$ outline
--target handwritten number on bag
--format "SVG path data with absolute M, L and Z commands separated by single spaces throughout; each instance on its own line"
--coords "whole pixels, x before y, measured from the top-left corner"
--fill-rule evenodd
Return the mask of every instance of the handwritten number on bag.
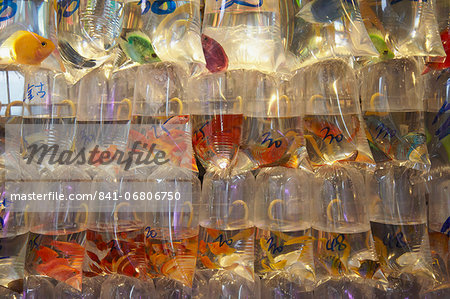
M 233 241 L 233 239 L 231 239 L 231 238 L 227 240 L 222 234 L 218 236 L 213 242 L 213 243 L 219 241 L 219 247 L 221 247 L 226 244 L 227 245 L 229 246 L 232 245 Z
M 283 247 L 282 245 L 278 246 L 274 243 L 273 237 L 270 237 L 267 241 L 267 243 L 265 243 L 269 245 L 267 252 L 268 251 L 269 253 L 272 249 L 272 254 L 276 254 L 276 252 L 281 253 L 283 251 Z
M 0 22 L 5 21 L 11 18 L 16 14 L 17 10 L 17 4 L 11 0 L 0 0 L 1 2 L 0 3 Z M 11 8 L 10 12 L 4 16 L 1 16 L 8 8 L 8 7 Z
M 274 142 L 273 138 L 269 138 L 271 134 L 270 132 L 267 132 L 262 135 L 263 136 L 265 136 L 264 140 L 261 143 L 261 145 L 264 145 L 267 141 L 268 143 L 267 149 L 268 148 L 269 148 L 273 145 L 275 145 L 276 148 L 279 148 L 281 146 L 282 142 L 281 140 L 275 140 Z
M 342 141 L 344 137 L 343 134 L 337 134 L 335 137 L 334 135 L 330 133 L 330 128 L 328 127 L 324 127 L 320 132 L 327 130 L 327 131 L 324 137 L 323 136 L 323 141 L 325 141 L 329 136 L 330 138 L 329 144 L 331 144 L 335 139 L 338 143 Z
M 150 226 L 149 226 L 145 228 L 146 236 L 146 238 L 155 238 L 157 235 L 157 233 L 154 229 L 153 231 Z
M 345 237 L 343 234 L 340 234 L 332 240 L 327 240 L 326 247 L 327 250 L 336 251 L 334 250 L 340 251 L 345 250 L 347 247 L 348 246 L 344 243 Z

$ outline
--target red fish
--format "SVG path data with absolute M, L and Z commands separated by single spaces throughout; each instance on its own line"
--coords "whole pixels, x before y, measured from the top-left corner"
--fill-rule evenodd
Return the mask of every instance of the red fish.
M 425 74 L 432 70 L 440 70 L 445 69 L 450 67 L 450 32 L 448 29 L 447 31 L 443 31 L 440 35 L 442 42 L 446 54 L 446 58 L 442 63 L 442 57 L 435 58 L 431 58 L 431 61 L 427 63 L 427 66 L 422 74 Z
M 205 58 L 206 62 L 206 68 L 212 73 L 224 71 L 228 68 L 228 58 L 222 46 L 215 40 L 211 38 L 206 35 L 202 34 L 202 45 Z

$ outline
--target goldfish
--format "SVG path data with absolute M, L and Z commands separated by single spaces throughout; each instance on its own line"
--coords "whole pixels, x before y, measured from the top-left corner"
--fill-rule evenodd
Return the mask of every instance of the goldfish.
M 381 267 L 380 263 L 376 261 L 366 259 L 358 262 L 360 263 L 359 267 L 351 267 L 351 270 L 361 277 L 371 279 L 374 275 Z
M 320 263 L 327 269 L 330 274 L 331 275 L 335 276 L 339 276 L 343 274 L 347 271 L 346 267 L 339 257 L 335 255 L 329 255 L 319 259 Z
M 223 48 L 217 41 L 213 39 L 206 35 L 202 34 L 201 40 L 204 54 L 206 62 L 206 68 L 212 73 L 224 71 L 228 68 L 228 57 Z
M 152 45 L 150 38 L 145 34 L 139 31 L 134 31 L 126 34 L 125 38 L 122 38 L 120 42 L 120 46 L 127 56 L 134 61 L 140 64 L 155 62 L 161 62 Z
M 4 41 L 0 48 L 5 48 L 9 49 L 10 54 L 10 58 L 15 62 L 19 64 L 38 65 L 44 60 L 55 50 L 56 46 L 52 41 L 32 32 L 19 30 L 14 33 L 8 38 Z

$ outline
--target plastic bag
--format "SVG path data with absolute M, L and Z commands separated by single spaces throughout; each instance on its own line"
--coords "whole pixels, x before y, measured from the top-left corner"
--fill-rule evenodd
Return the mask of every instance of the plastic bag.
M 0 2 L 0 64 L 10 64 L 33 65 L 53 70 L 64 71 L 59 54 L 56 48 L 57 44 L 56 39 L 56 15 L 53 1 L 40 0 L 36 1 L 8 0 L 4 0 Z
M 372 240 L 366 196 L 366 187 L 364 179 L 360 172 L 348 163 L 336 163 L 332 165 L 321 166 L 316 172 L 315 183 L 312 187 L 313 192 L 312 209 L 312 235 L 314 242 L 314 256 L 316 263 L 317 283 L 327 290 L 334 284 L 339 285 L 348 282 L 347 286 L 338 292 L 364 293 L 364 296 L 356 296 L 357 298 L 366 296 L 371 290 L 369 280 L 383 278 L 375 251 L 374 245 Z
M 228 70 L 239 69 L 254 69 L 264 72 L 274 72 L 282 68 L 285 63 L 285 58 L 284 49 L 281 41 L 279 0 L 252 0 L 238 1 L 222 0 L 218 1 L 214 0 L 206 0 L 203 24 L 204 44 L 208 46 L 209 51 L 205 51 L 207 67 L 211 72 L 210 64 L 220 65 L 219 71 L 225 70 L 228 62 Z
M 299 1 L 287 0 L 289 5 L 292 1 L 291 8 L 296 13 L 290 17 L 295 19 L 289 25 L 294 28 L 289 32 L 289 38 L 287 44 L 289 51 L 297 57 L 298 63 L 302 65 L 309 64 L 321 59 L 344 56 L 376 56 L 377 52 L 372 43 L 364 27 L 360 14 L 358 5 L 356 0 L 303 0 Z
M 380 285 L 387 291 L 401 292 L 403 296 L 408 297 L 438 285 L 433 270 L 427 235 L 427 211 L 425 181 L 422 171 L 390 163 L 385 163 L 378 167 L 374 173 L 373 179 L 368 185 L 368 190 L 372 196 L 370 206 L 370 225 L 377 255 L 382 269 L 388 279 Z M 407 284 L 401 283 L 408 280 Z
M 124 9 L 124 21 L 119 43 L 120 47 L 119 55 L 115 62 L 118 67 L 126 67 L 138 64 L 143 64 L 161 61 L 177 63 L 187 71 L 195 72 L 194 68 L 205 65 L 200 33 L 200 0 L 178 1 L 142 1 L 134 0 L 126 3 Z
M 302 125 L 301 110 L 294 108 L 301 102 L 293 97 L 292 87 L 287 81 L 283 81 L 274 76 L 266 75 L 256 71 L 247 71 L 244 75 L 243 81 L 245 81 L 246 91 L 243 101 L 244 118 L 243 123 L 243 131 L 241 145 L 241 151 L 246 154 L 253 163 L 255 168 L 269 166 L 283 166 L 295 168 L 308 165 L 306 149 L 303 136 Z
M 364 128 L 360 112 L 358 85 L 356 79 L 354 71 L 347 62 L 341 59 L 329 59 L 318 62 L 299 71 L 292 80 L 300 93 L 305 113 L 303 120 L 304 134 L 308 155 L 313 166 L 319 166 L 333 163 L 337 161 L 348 161 L 359 162 L 371 166 L 374 162 L 364 132 Z
M 371 38 L 381 55 L 388 55 L 387 59 L 394 56 L 390 53 L 391 50 L 395 56 L 445 56 L 440 40 L 432 0 L 423 1 L 397 0 L 384 1 L 378 0 L 361 0 L 360 3 L 361 14 L 368 32 Z
M 429 168 L 430 163 L 426 146 L 422 97 L 423 93 L 423 86 L 419 74 L 419 65 L 415 59 L 402 58 L 384 61 L 364 67 L 361 71 L 361 94 L 363 114 L 366 126 L 367 138 L 376 162 L 380 163 L 393 160 L 403 165 L 425 170 Z
M 118 44 L 122 26 L 124 11 L 125 0 L 114 1 L 114 0 L 99 1 L 83 0 L 58 0 L 57 5 L 57 9 L 58 47 L 65 66 L 67 70 L 67 75 L 72 83 L 76 82 L 94 68 L 98 67 L 104 63 L 111 55 L 113 50 Z
M 189 108 L 185 99 L 183 87 L 184 80 L 181 69 L 167 63 L 159 63 L 137 67 L 136 72 L 137 78 L 134 90 L 132 122 L 128 139 L 128 148 L 133 151 L 144 153 L 149 150 L 160 151 L 165 155 L 163 160 L 167 160 L 170 165 L 189 169 L 193 171 L 198 171 L 192 147 L 192 137 Z

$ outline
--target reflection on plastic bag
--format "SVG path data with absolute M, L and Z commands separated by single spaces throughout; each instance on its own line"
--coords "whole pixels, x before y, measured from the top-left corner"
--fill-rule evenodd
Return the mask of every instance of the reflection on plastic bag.
M 219 64 L 215 60 L 219 54 L 222 59 L 227 56 L 229 60 L 228 69 L 256 69 L 263 72 L 274 72 L 280 69 L 285 62 L 284 48 L 281 41 L 280 22 L 280 13 L 278 0 L 248 0 L 244 1 L 208 0 L 205 3 L 205 13 L 203 23 L 203 33 L 209 38 L 220 44 L 226 54 L 224 57 L 220 52 L 220 48 L 216 46 L 218 54 L 212 54 L 210 59 L 216 64 Z M 225 65 L 224 60 L 221 65 Z
M 376 56 L 377 52 L 372 43 L 365 29 L 360 15 L 359 8 L 356 1 L 332 0 L 304 0 L 300 1 L 286 0 L 289 1 L 287 7 L 295 11 L 295 16 L 291 15 L 290 17 L 295 19 L 288 25 L 294 28 L 290 31 L 290 37 L 287 44 L 288 48 L 297 58 L 300 64 L 309 64 L 319 59 L 343 56 Z
M 439 37 L 438 29 L 432 1 L 411 1 L 401 0 L 391 1 L 369 0 L 360 0 L 361 16 L 373 42 L 382 55 L 383 44 L 386 43 L 388 47 L 397 56 L 445 56 Z
M 379 163 L 394 160 L 402 164 L 407 164 L 411 167 L 418 168 L 428 168 L 430 163 L 426 146 L 426 140 L 424 124 L 423 104 L 421 96 L 423 90 L 421 81 L 416 79 L 419 75 L 419 66 L 414 59 L 396 59 L 380 62 L 364 67 L 361 72 L 362 86 L 361 94 L 363 111 L 366 128 L 367 138 L 376 162 Z
M 120 50 L 115 62 L 118 67 L 126 67 L 138 64 L 143 64 L 161 61 L 176 63 L 188 70 L 189 67 L 194 67 L 194 64 L 205 64 L 200 35 L 200 5 L 199 0 L 191 0 L 187 1 L 132 1 L 125 4 L 124 9 L 124 19 L 122 31 L 120 37 Z
M 360 116 L 359 95 L 357 88 L 355 73 L 345 61 L 340 59 L 328 59 L 314 64 L 299 72 L 294 78 L 303 89 L 302 93 L 305 115 L 303 120 L 304 126 L 304 136 L 309 157 L 314 167 L 339 161 L 349 161 L 370 164 L 374 162 L 364 135 L 362 120 Z

